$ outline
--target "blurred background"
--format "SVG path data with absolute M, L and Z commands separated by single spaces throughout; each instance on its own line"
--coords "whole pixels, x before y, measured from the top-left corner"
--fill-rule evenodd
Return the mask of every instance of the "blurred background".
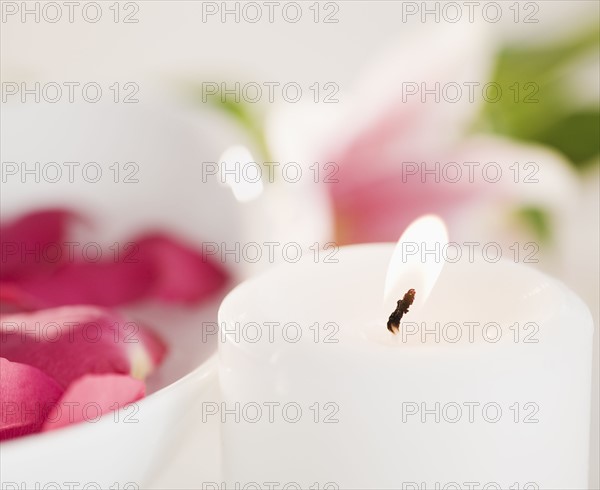
M 591 1 L 481 2 L 474 7 L 467 2 L 342 1 L 332 2 L 208 2 L 151 0 L 69 7 L 59 2 L 2 2 L 1 45 L 2 110 L 1 123 L 2 192 L 0 198 L 2 221 L 14 219 L 30 211 L 58 207 L 73 208 L 91 218 L 95 228 L 77 230 L 80 239 L 94 239 L 106 245 L 149 228 L 160 228 L 202 248 L 202 243 L 297 242 L 303 246 L 397 240 L 407 223 L 429 211 L 443 216 L 454 242 L 498 242 L 506 256 L 556 275 L 578 293 L 590 307 L 597 327 L 599 317 L 599 186 L 600 84 L 599 29 L 600 3 Z M 78 174 L 54 179 L 43 173 L 46 162 L 98 162 L 104 175 L 97 180 Z M 218 170 L 224 160 L 262 169 L 262 186 L 227 181 Z M 592 441 L 591 488 L 598 488 L 598 338 L 596 329 Z M 229 258 L 224 262 L 238 281 L 270 265 Z M 282 170 L 289 161 L 302 170 L 298 181 Z M 184 356 L 193 356 L 186 340 L 178 347 Z M 194 366 L 195 358 L 173 374 L 172 379 Z

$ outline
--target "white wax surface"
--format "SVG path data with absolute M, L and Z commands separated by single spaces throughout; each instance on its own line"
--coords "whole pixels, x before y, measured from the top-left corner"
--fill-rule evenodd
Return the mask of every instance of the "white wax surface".
M 446 337 L 394 336 L 384 327 L 390 311 L 382 311 L 382 289 L 393 244 L 374 244 L 341 248 L 337 264 L 305 262 L 281 266 L 236 288 L 222 303 L 218 321 L 228 333 L 219 343 L 220 379 L 225 408 L 263 406 L 263 417 L 251 424 L 243 415 L 238 423 L 230 416 L 222 425 L 226 477 L 229 485 L 259 482 L 297 483 L 302 489 L 331 482 L 341 488 L 422 488 L 435 488 L 456 482 L 466 489 L 465 482 L 476 482 L 488 488 L 537 488 L 584 489 L 587 484 L 588 447 L 591 370 L 592 321 L 586 306 L 562 284 L 526 266 L 503 261 L 493 264 L 446 264 L 424 308 L 411 318 L 411 311 L 403 320 L 403 329 L 410 322 L 424 322 L 432 329 L 435 321 L 459 324 L 464 337 L 453 343 Z M 299 323 L 303 336 L 293 344 L 277 328 L 272 342 L 264 326 L 261 340 L 231 333 L 250 322 Z M 464 322 L 497 323 L 502 336 L 496 343 L 482 337 L 482 327 L 472 327 L 470 340 Z M 287 402 L 301 407 L 302 415 L 295 424 L 283 419 L 281 408 Z M 335 343 L 324 343 L 324 336 L 333 330 L 321 328 L 316 342 L 314 323 L 339 325 Z M 518 329 L 519 340 L 509 326 L 534 322 L 539 331 Z M 408 414 L 413 407 L 438 411 L 439 423 L 434 415 Z M 281 403 L 270 421 L 264 403 Z M 335 423 L 324 423 L 327 414 Z M 457 405 L 463 413 L 457 421 Z

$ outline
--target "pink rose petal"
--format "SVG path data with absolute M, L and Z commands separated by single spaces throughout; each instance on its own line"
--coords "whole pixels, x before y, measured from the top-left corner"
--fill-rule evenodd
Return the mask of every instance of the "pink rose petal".
M 127 320 L 114 312 L 98 307 L 84 306 L 48 309 L 26 314 L 7 315 L 2 317 L 0 325 L 2 356 L 13 362 L 19 362 L 36 367 L 53 378 L 64 388 L 76 379 L 87 374 L 101 374 L 110 373 L 127 374 L 134 373 L 140 377 L 146 376 L 161 361 L 166 349 L 157 336 L 150 334 L 142 325 Z
M 110 374 L 95 375 L 90 374 L 82 377 L 71 383 L 58 402 L 48 414 L 41 431 L 53 430 L 74 423 L 85 421 L 92 423 L 97 422 L 101 416 L 119 409 L 144 397 L 145 387 L 143 382 L 126 375 Z
M 150 295 L 155 298 L 168 302 L 196 302 L 212 294 L 222 288 L 227 281 L 227 274 L 221 265 L 212 259 L 185 245 L 160 234 L 146 235 L 139 240 L 141 260 L 154 265 L 155 276 Z
M 139 262 L 135 263 L 120 263 L 110 262 L 94 263 L 79 262 L 66 264 L 47 276 L 40 276 L 30 277 L 18 282 L 13 286 L 21 292 L 19 299 L 30 298 L 28 304 L 33 303 L 35 309 L 66 305 L 89 304 L 110 307 L 134 302 L 148 295 L 150 289 L 154 281 L 154 272 L 152 264 Z
M 33 433 L 40 430 L 49 412 L 63 394 L 63 390 L 57 382 L 41 371 L 34 367 L 0 358 L 0 441 Z
M 54 250 L 63 250 L 68 222 L 77 216 L 75 214 L 62 210 L 47 210 L 28 214 L 18 220 L 0 227 L 0 237 L 1 259 L 0 278 L 4 281 L 14 279 L 19 279 L 27 275 L 34 274 L 38 275 L 49 271 L 55 268 L 60 260 L 56 263 L 43 261 L 41 251 L 51 247 Z M 59 257 L 66 257 L 62 252 Z
M 222 266 L 200 252 L 165 235 L 153 234 L 139 238 L 129 253 L 121 255 L 116 261 L 107 259 L 96 262 L 70 261 L 58 265 L 53 264 L 35 263 L 23 262 L 20 255 L 10 254 L 9 273 L 0 277 L 0 301 L 3 311 L 25 311 L 66 305 L 91 304 L 110 307 L 127 304 L 146 299 L 156 299 L 168 302 L 192 303 L 200 301 L 223 287 L 227 280 L 227 274 Z M 36 223 L 45 219 L 49 221 L 42 228 L 52 230 L 44 234 L 42 239 L 31 234 L 27 247 L 35 247 L 34 240 L 39 239 L 42 244 L 50 238 L 57 238 L 62 232 L 62 227 L 58 232 L 59 224 L 63 225 L 55 213 L 40 213 L 34 218 L 26 217 L 18 222 L 19 228 L 28 228 L 23 223 Z M 10 231 L 9 236 L 22 236 L 24 232 Z M 10 253 L 12 244 L 3 242 Z
M 19 288 L 17 285 L 9 283 L 0 282 L 0 314 L 14 313 L 24 311 L 33 311 L 37 302 L 36 299 L 30 296 Z

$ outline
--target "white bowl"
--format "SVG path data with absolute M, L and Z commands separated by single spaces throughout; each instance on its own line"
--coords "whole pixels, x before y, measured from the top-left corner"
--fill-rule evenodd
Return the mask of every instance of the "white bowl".
M 102 417 L 97 423 L 80 423 L 57 431 L 33 435 L 3 443 L 0 447 L 0 459 L 1 487 L 6 489 L 37 488 L 83 488 L 96 489 L 116 488 L 125 489 L 148 488 L 148 483 L 158 477 L 185 439 L 191 427 L 195 437 L 204 442 L 205 453 L 210 456 L 212 448 L 217 455 L 219 449 L 214 447 L 215 438 L 205 438 L 210 429 L 198 423 L 198 406 L 204 401 L 215 401 L 215 389 L 217 374 L 214 357 L 183 378 L 134 404 Z M 209 457 L 197 458 L 194 470 L 204 480 L 215 473 L 215 464 Z
M 18 162 L 98 162 L 106 172 L 112 162 L 136 161 L 139 165 L 138 183 L 114 182 L 112 174 L 96 183 L 62 180 L 56 183 L 25 181 L 9 176 L 2 185 L 1 201 L 2 219 L 11 219 L 31 210 L 47 207 L 66 207 L 87 216 L 92 227 L 78 227 L 76 238 L 82 241 L 95 241 L 104 245 L 130 240 L 145 230 L 160 229 L 199 247 L 203 241 L 230 241 L 239 236 L 238 206 L 229 190 L 214 182 L 202 182 L 201 161 L 217 159 L 226 143 L 220 144 L 206 130 L 206 117 L 164 102 L 134 105 L 95 105 L 6 104 L 2 112 L 2 160 Z M 131 406 L 104 416 L 96 423 L 83 423 L 58 430 L 4 442 L 0 446 L 0 482 L 2 488 L 60 488 L 78 482 L 73 488 L 142 488 L 161 472 L 195 421 L 197 404 L 208 396 L 214 398 L 214 361 L 208 361 L 217 344 L 202 338 L 202 322 L 216 320 L 216 311 L 221 299 L 218 295 L 197 308 L 144 304 L 126 308 L 127 313 L 157 329 L 169 346 L 169 352 L 162 366 L 147 381 L 149 396 Z M 193 429 L 202 438 L 202 424 Z M 201 462 L 194 468 L 201 472 Z

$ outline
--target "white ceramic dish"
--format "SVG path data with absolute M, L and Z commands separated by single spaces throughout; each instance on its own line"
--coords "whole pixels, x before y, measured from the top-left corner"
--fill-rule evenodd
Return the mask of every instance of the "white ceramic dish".
M 199 423 L 199 405 L 205 401 L 214 401 L 218 395 L 216 361 L 212 358 L 186 376 L 142 400 L 133 406 L 104 416 L 96 423 L 82 423 L 53 432 L 35 435 L 3 443 L 0 447 L 1 488 L 54 488 L 125 489 L 148 488 L 153 480 L 168 481 L 163 484 L 158 483 L 157 489 L 168 484 L 170 488 L 194 487 L 198 481 L 214 481 L 219 470 L 216 466 L 219 451 L 214 422 L 210 425 Z M 182 446 L 189 443 L 187 437 L 200 444 L 200 454 L 186 453 L 194 458 L 194 465 L 179 466 L 179 474 L 162 475 L 164 470 L 177 457 Z
M 199 247 L 203 241 L 231 241 L 239 237 L 237 206 L 230 191 L 216 183 L 202 182 L 201 161 L 217 159 L 224 146 L 203 129 L 202 117 L 164 102 L 119 106 L 24 104 L 4 105 L 2 113 L 2 161 L 29 162 L 30 169 L 35 162 L 98 162 L 107 174 L 97 183 L 84 182 L 79 175 L 73 183 L 63 179 L 56 183 L 37 181 L 30 176 L 23 184 L 19 176 L 7 178 L 0 194 L 2 219 L 11 219 L 32 210 L 51 207 L 65 207 L 80 213 L 89 220 L 89 226 L 78 227 L 75 238 L 82 242 L 93 241 L 106 245 L 129 240 L 148 229 L 159 229 Z M 203 322 L 213 321 L 223 293 L 198 307 L 182 307 L 144 304 L 126 309 L 128 313 L 156 328 L 169 346 L 169 353 L 160 369 L 147 380 L 148 396 L 131 407 L 107 415 L 95 423 L 83 423 L 55 431 L 5 442 L 0 445 L 0 488 L 13 488 L 146 488 L 150 480 L 160 475 L 187 433 L 202 438 L 203 426 L 194 426 L 197 404 L 208 397 L 214 397 L 214 361 L 207 361 L 214 351 L 217 343 L 202 338 Z M 110 162 L 138 162 L 137 183 L 115 182 Z M 198 462 L 193 468 L 202 474 L 204 466 Z

